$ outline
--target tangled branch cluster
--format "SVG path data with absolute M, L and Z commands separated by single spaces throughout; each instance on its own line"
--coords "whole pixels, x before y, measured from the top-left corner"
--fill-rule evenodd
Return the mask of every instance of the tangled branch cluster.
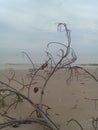
M 26 85 L 23 79 L 22 82 L 21 82 L 15 79 L 15 73 L 13 70 L 10 77 L 7 77 L 9 82 L 7 83 L 0 81 L 0 102 L 2 106 L 4 106 L 6 100 L 11 99 L 10 104 L 7 105 L 5 111 L 1 112 L 0 115 L 5 118 L 6 118 L 6 122 L 2 123 L 0 123 L 0 129 L 3 128 L 10 126 L 17 127 L 18 127 L 22 124 L 37 123 L 46 126 L 51 129 L 55 130 L 59 130 L 59 129 L 56 125 L 50 118 L 48 115 L 48 110 L 51 108 L 49 107 L 43 103 L 44 93 L 45 93 L 45 89 L 47 86 L 47 84 L 52 77 L 55 72 L 61 69 L 64 69 L 68 71 L 69 75 L 68 79 L 67 77 L 67 82 L 72 78 L 74 74 L 77 75 L 79 75 L 79 70 L 81 70 L 87 73 L 88 74 L 97 81 L 98 81 L 95 77 L 86 70 L 81 67 L 76 66 L 72 66 L 72 62 L 73 63 L 76 61 L 77 57 L 74 51 L 71 47 L 71 40 L 70 31 L 67 27 L 65 23 L 59 23 L 57 27 L 59 31 L 64 31 L 67 38 L 67 43 L 53 42 L 48 43 L 47 45 L 46 54 L 47 54 L 47 58 L 46 62 L 42 64 L 39 68 L 36 68 L 36 66 L 32 61 L 32 60 L 26 52 L 23 52 L 30 61 L 32 65 L 33 69 L 29 72 L 29 81 Z M 14 109 L 18 107 L 17 106 L 18 104 L 23 102 L 25 99 L 31 106 L 32 110 L 28 116 L 24 119 L 18 119 L 9 115 L 8 113 L 10 109 L 14 107 Z M 49 48 L 54 45 L 58 46 L 59 45 L 63 47 L 63 49 L 59 48 L 59 50 L 57 50 L 57 59 L 54 58 L 53 53 L 52 55 L 49 51 Z M 37 93 L 40 89 L 40 98 L 39 103 L 34 102 L 31 97 L 31 91 L 32 89 L 34 93 Z M 35 84 L 39 83 L 34 80 L 38 78 L 38 77 L 42 79 L 43 81 L 43 83 L 41 87 L 35 87 Z M 14 81 L 15 82 L 16 82 L 18 87 L 16 87 L 13 85 L 10 84 Z M 83 129 L 81 125 L 76 121 L 74 120 L 80 127 L 82 129 Z M 28 93 L 24 94 L 24 92 L 26 89 Z

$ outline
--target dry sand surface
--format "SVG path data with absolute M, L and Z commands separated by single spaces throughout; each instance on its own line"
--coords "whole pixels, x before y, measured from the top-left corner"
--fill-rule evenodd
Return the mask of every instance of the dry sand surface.
M 67 121 L 73 118 L 77 120 L 83 126 L 84 130 L 94 130 L 94 128 L 92 126 L 91 121 L 92 117 L 98 117 L 98 102 L 91 99 L 98 99 L 98 82 L 97 82 L 90 77 L 86 75 L 82 75 L 78 77 L 78 81 L 74 76 L 73 80 L 71 80 L 69 84 L 66 83 L 66 79 L 67 75 L 66 75 L 64 70 L 59 70 L 61 71 L 56 72 L 50 80 L 48 84 L 47 83 L 47 87 L 45 90 L 44 100 L 43 103 L 51 107 L 51 111 L 50 109 L 49 112 L 50 117 L 60 129 L 61 130 L 78 130 L 80 129 L 78 125 L 73 122 L 70 123 L 70 125 L 66 126 Z M 25 117 L 32 111 L 31 108 L 27 102 L 23 102 L 25 103 L 18 105 L 16 110 L 15 111 L 11 110 L 9 111 L 10 115 L 14 115 L 13 114 L 19 118 L 23 118 Z M 18 128 L 15 128 L 15 129 L 20 130 L 48 130 L 48 129 L 42 126 L 35 124 L 31 124 L 27 125 L 22 125 Z M 16 73 L 15 78 L 21 81 L 21 77 L 23 77 L 25 82 L 28 82 L 25 75 L 27 74 L 27 71 L 18 71 L 17 69 Z M 9 76 L 9 75 L 8 71 L 0 71 L 0 80 L 8 82 L 7 78 L 4 75 Z M 38 93 L 34 94 L 33 90 L 32 92 L 31 90 L 32 100 L 37 103 L 39 102 L 39 100 L 40 90 Z M 98 78 L 98 69 L 90 69 L 88 70 Z M 4 128 L 4 130 L 15 130 L 11 127 L 7 127 L 9 128 Z M 15 84 L 13 81 L 12 85 L 16 87 L 17 87 L 18 84 Z M 42 87 L 40 86 L 42 82 L 40 81 L 39 87 Z

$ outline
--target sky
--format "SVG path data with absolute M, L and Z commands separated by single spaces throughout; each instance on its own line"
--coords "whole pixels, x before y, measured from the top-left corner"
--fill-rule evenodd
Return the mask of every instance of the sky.
M 0 53 L 1 57 L 0 58 L 7 53 L 15 52 L 15 50 L 18 50 L 16 55 L 20 55 L 19 53 L 23 50 L 25 50 L 31 54 L 31 50 L 32 52 L 34 57 L 36 56 L 40 60 L 44 54 L 46 46 L 48 42 L 55 41 L 64 42 L 65 38 L 63 35 L 59 35 L 57 31 L 57 23 L 62 22 L 67 24 L 67 26 L 71 31 L 71 40 L 72 38 L 71 45 L 72 47 L 75 51 L 78 57 L 78 60 L 82 62 L 83 61 L 85 62 L 98 63 L 98 0 L 0 0 Z

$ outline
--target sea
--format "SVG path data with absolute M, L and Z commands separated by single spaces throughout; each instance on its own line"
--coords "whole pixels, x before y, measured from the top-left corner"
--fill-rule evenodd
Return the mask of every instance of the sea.
M 18 70 L 33 69 L 33 67 L 30 60 L 29 59 L 25 54 L 25 53 L 30 57 L 32 61 L 35 65 L 37 68 L 42 62 L 38 59 L 42 59 L 39 57 L 43 57 L 41 56 L 42 55 L 38 56 L 34 53 L 31 52 L 31 50 L 29 51 L 25 49 L 0 49 L 0 70 L 6 70 L 11 69 Z
M 46 57 L 40 54 L 40 55 L 38 54 L 37 56 L 37 53 L 33 53 L 31 50 L 29 51 L 25 49 L 10 49 L 6 48 L 8 49 L 3 48 L 5 49 L 0 49 L 0 70 L 7 70 L 11 69 L 18 70 L 22 70 L 33 69 L 33 67 L 30 60 L 29 59 L 23 52 L 26 52 L 31 59 L 34 64 L 35 64 L 36 68 L 37 68 L 46 61 L 45 60 Z M 82 58 L 84 57 L 80 58 L 82 57 L 78 58 L 76 62 L 73 64 L 76 65 L 83 66 L 85 68 L 97 68 L 98 70 L 98 62 L 97 62 L 98 60 L 95 60 L 89 57 L 88 59 L 88 57 L 86 58 L 87 57 Z

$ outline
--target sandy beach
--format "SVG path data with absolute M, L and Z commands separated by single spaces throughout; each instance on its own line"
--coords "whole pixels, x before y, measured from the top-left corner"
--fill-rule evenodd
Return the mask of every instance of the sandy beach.
M 71 122 L 67 127 L 67 121 L 73 118 L 79 122 L 82 126 L 84 130 L 94 130 L 94 129 L 91 122 L 92 121 L 92 117 L 97 118 L 98 116 L 98 101 L 94 99 L 98 99 L 98 82 L 97 82 L 89 76 L 85 75 L 79 75 L 78 80 L 75 76 L 69 83 L 66 82 L 67 76 L 64 70 L 60 70 L 54 74 L 48 83 L 46 88 L 45 91 L 43 103 L 51 108 L 48 112 L 50 117 L 60 129 L 61 130 L 78 130 L 80 129 L 78 125 L 74 122 Z M 27 102 L 22 102 L 24 103 L 20 103 L 15 110 L 12 110 L 12 107 L 9 111 L 9 113 L 11 116 L 13 115 L 17 117 L 18 118 L 23 118 L 27 116 L 32 110 L 30 106 Z M 16 129 L 18 130 L 49 130 L 46 127 L 35 124 L 31 124 L 27 125 L 21 125 L 21 126 Z M 27 77 L 25 76 L 29 73 L 28 72 L 27 70 L 16 70 L 15 73 L 15 79 L 16 79 L 21 82 L 23 78 L 24 80 L 24 82 L 27 83 L 28 81 Z M 6 77 L 10 77 L 10 75 L 9 71 L 5 70 L 1 70 L 0 73 L 0 80 L 5 82 L 8 83 L 8 78 Z M 34 93 L 32 89 L 30 92 L 31 93 L 31 97 L 30 97 L 34 102 L 39 103 L 40 91 L 38 93 Z M 91 69 L 89 68 L 88 70 L 95 76 L 98 78 L 98 70 L 97 68 Z M 12 82 L 11 85 L 17 88 L 18 88 L 18 84 L 14 82 Z M 14 128 L 12 127 L 6 127 L 8 128 L 4 128 L 4 130 L 14 130 Z M 40 81 L 39 86 L 40 88 L 42 83 L 43 85 L 43 81 Z M 4 109 L 6 109 L 6 105 L 4 108 L 1 108 L 1 112 Z M 0 122 L 2 119 L 3 118 L 0 118 Z M 26 94 L 26 93 L 27 92 L 23 93 Z

